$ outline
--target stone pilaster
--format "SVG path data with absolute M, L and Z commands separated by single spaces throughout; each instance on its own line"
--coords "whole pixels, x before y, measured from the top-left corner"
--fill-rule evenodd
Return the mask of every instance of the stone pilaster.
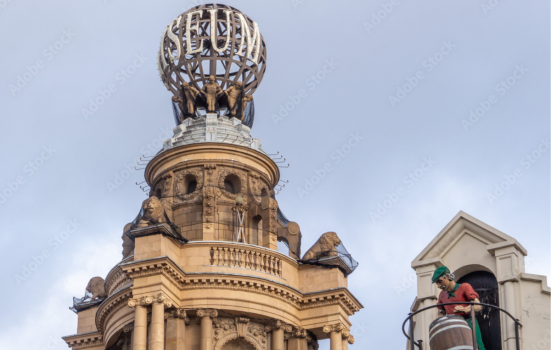
M 171 310 L 165 313 L 165 318 L 167 319 L 166 332 L 166 341 L 165 350 L 185 350 L 185 326 L 190 323 L 186 313 L 183 309 L 174 309 L 176 310 Z

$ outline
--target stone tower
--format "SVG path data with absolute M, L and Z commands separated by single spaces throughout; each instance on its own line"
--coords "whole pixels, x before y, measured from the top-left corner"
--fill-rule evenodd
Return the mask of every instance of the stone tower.
M 357 264 L 346 251 L 336 232 L 326 232 L 301 260 L 301 231 L 298 224 L 287 219 L 279 208 L 274 189 L 280 180 L 279 165 L 262 149 L 260 140 L 250 137 L 250 107 L 248 117 L 232 114 L 231 83 L 224 86 L 227 100 L 218 92 L 217 110 L 211 111 L 198 99 L 187 110 L 198 108 L 195 114 L 175 113 L 177 124 L 172 138 L 165 141 L 163 148 L 148 163 L 145 170 L 145 180 L 150 187 L 149 198 L 143 202 L 138 216 L 123 228 L 123 259 L 104 277 L 94 277 L 87 286 L 85 298 L 74 299 L 72 310 L 78 314 L 77 334 L 63 338 L 72 349 L 108 350 L 314 350 L 318 348 L 318 340 L 330 339 L 331 350 L 345 350 L 354 342 L 349 317 L 363 307 L 347 288 L 347 278 Z M 200 18 L 202 13 L 226 13 L 227 17 L 233 16 L 226 7 L 216 11 L 216 3 L 193 8 L 196 17 L 179 16 L 172 24 L 185 27 L 182 18 Z M 288 255 L 277 251 L 277 241 L 285 242 L 289 248 Z

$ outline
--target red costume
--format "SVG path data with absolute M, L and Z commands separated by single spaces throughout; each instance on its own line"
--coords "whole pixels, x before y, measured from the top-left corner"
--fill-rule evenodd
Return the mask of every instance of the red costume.
M 456 302 L 468 302 L 472 301 L 476 298 L 479 298 L 479 296 L 474 290 L 470 284 L 466 283 L 461 283 L 457 289 L 452 293 L 456 295 L 454 296 L 448 297 L 448 292 L 442 290 L 439 296 L 437 304 Z M 461 306 L 466 307 L 470 305 L 446 305 L 437 307 L 441 310 L 445 310 L 446 314 L 452 314 L 464 316 L 471 316 L 468 314 L 461 312 L 456 313 L 454 310 L 456 306 Z

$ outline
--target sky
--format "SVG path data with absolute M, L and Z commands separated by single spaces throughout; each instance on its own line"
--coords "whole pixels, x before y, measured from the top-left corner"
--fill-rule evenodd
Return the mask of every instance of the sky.
M 225 3 L 242 11 L 258 23 L 268 49 L 267 71 L 255 95 L 256 116 L 252 132 L 268 153 L 280 152 L 291 165 L 280 173 L 289 184 L 276 196 L 283 213 L 301 226 L 304 253 L 324 232 L 335 231 L 360 265 L 349 278 L 349 288 L 366 308 L 350 318 L 356 343 L 352 348 L 399 348 L 406 345 L 400 328 L 417 293 L 411 262 L 461 209 L 518 240 L 528 250 L 527 273 L 550 275 L 550 241 L 549 2 L 485 0 L 407 2 L 402 0 L 366 1 L 297 0 L 267 1 L 229 0 Z M 134 219 L 146 195 L 134 183 L 143 181 L 143 171 L 132 171 L 137 157 L 157 152 L 174 127 L 169 91 L 161 84 L 155 61 L 162 32 L 168 23 L 188 9 L 203 2 L 196 0 L 127 1 L 123 0 L 72 1 L 0 0 L 1 103 L 0 242 L 3 311 L 0 320 L 0 349 L 67 349 L 60 337 L 76 333 L 76 315 L 69 310 L 73 297 L 82 297 L 89 278 L 106 275 L 121 259 L 121 236 L 124 225 Z M 82 112 L 100 97 L 102 102 L 90 116 Z M 321 341 L 320 350 L 330 349 L 328 341 Z

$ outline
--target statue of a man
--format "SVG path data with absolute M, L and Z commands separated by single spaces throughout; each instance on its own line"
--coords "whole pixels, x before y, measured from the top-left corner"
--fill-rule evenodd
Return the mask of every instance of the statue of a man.
M 206 97 L 207 107 L 207 113 L 212 113 L 216 112 L 218 98 L 225 92 L 221 88 L 216 82 L 214 75 L 210 75 L 207 83 L 203 87 L 201 91 Z
M 253 100 L 253 96 L 252 95 L 248 95 L 244 97 L 243 98 L 241 102 L 242 106 L 241 107 L 241 111 L 240 120 L 243 122 L 245 118 L 245 113 L 247 105 L 247 104 Z
M 228 102 L 229 115 L 232 117 L 237 117 L 237 113 L 239 104 L 240 104 L 243 97 L 243 87 L 241 82 L 237 82 L 236 84 L 228 88 L 225 92 L 227 96 Z
M 454 281 L 455 277 L 446 266 L 440 266 L 434 273 L 432 277 L 432 282 L 436 284 L 439 289 L 441 289 L 437 304 L 460 302 L 473 302 L 480 303 L 478 293 L 476 293 L 470 284 L 466 283 L 459 284 Z M 439 306 L 440 313 L 448 315 L 452 314 L 464 317 L 470 328 L 472 329 L 471 308 L 472 305 L 449 305 Z M 480 328 L 475 317 L 476 331 L 476 339 L 479 350 L 485 350 L 485 349 L 481 336 Z M 477 312 L 482 309 L 482 305 L 474 305 L 474 311 Z
M 181 123 L 184 119 L 191 117 L 195 115 L 197 97 L 199 93 L 197 89 L 190 85 L 186 81 L 180 82 L 181 90 L 181 97 L 173 96 L 172 100 L 174 103 L 178 103 L 178 105 L 181 111 L 180 119 Z

